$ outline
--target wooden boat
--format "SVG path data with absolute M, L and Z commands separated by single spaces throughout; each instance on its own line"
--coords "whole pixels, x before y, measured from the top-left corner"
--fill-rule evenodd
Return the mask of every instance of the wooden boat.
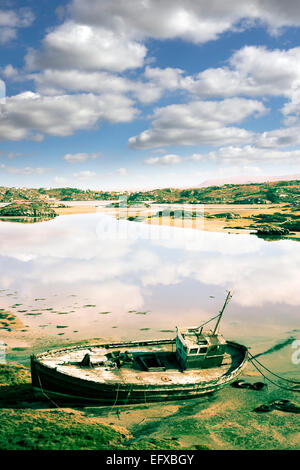
M 231 296 L 229 291 L 221 312 L 209 321 L 218 318 L 214 330 L 204 330 L 205 323 L 198 327 L 178 328 L 175 339 L 111 343 L 105 344 L 99 343 L 86 346 L 75 346 L 57 350 L 51 350 L 41 354 L 31 356 L 31 364 L 32 384 L 35 395 L 40 398 L 72 403 L 77 402 L 104 405 L 139 403 L 195 398 L 201 395 L 213 393 L 235 380 L 246 364 L 249 352 L 246 347 L 235 342 L 225 340 L 217 330 L 224 310 Z

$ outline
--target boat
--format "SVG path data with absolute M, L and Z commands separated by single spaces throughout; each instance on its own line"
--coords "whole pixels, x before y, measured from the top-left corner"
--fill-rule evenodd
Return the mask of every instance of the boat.
M 231 382 L 235 381 L 247 363 L 248 355 L 247 347 L 232 341 L 227 341 L 219 332 L 219 324 L 226 306 L 232 295 L 228 292 L 224 305 L 218 315 L 199 326 L 193 327 L 176 327 L 176 337 L 172 339 L 161 339 L 145 341 L 116 342 L 74 346 L 51 350 L 31 356 L 31 370 L 33 391 L 37 398 L 61 402 L 101 405 L 110 405 L 143 404 L 153 402 L 194 398 L 216 392 Z M 213 330 L 205 329 L 206 324 L 215 319 L 217 320 Z

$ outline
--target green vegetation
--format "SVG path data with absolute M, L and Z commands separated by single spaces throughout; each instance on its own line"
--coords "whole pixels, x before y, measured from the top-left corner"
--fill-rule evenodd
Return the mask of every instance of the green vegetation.
M 275 212 L 271 214 L 258 214 L 250 217 L 257 223 L 250 225 L 251 228 L 257 228 L 257 235 L 285 235 L 292 231 L 300 231 L 300 216 L 292 213 L 287 213 Z
M 94 419 L 77 416 L 75 412 L 71 413 L 63 410 L 44 411 L 36 410 L 0 410 L 0 416 L 2 433 L 0 435 L 0 450 L 56 450 L 92 450 L 120 448 L 120 444 L 124 441 L 125 435 L 111 427 L 101 424 Z
M 225 213 L 207 214 L 206 217 L 209 218 L 225 218 L 226 220 L 242 218 L 241 217 L 239 214 L 228 212 Z
M 18 217 L 26 217 L 23 222 L 39 221 L 52 218 L 56 215 L 55 209 L 61 207 L 60 201 L 78 201 L 99 200 L 110 201 L 106 207 L 118 208 L 122 209 L 126 202 L 121 199 L 127 198 L 127 207 L 142 211 L 154 204 L 192 204 L 235 205 L 233 213 L 228 206 L 225 212 L 218 212 L 214 207 L 203 215 L 207 219 L 222 219 L 228 223 L 228 228 L 247 229 L 258 229 L 261 233 L 283 235 L 300 230 L 300 180 L 286 181 L 246 184 L 226 184 L 222 186 L 213 186 L 202 188 L 188 188 L 184 189 L 174 188 L 157 189 L 148 191 L 124 192 L 115 192 L 88 190 L 83 190 L 75 188 L 32 189 L 20 188 L 22 189 L 0 187 L 0 202 L 12 201 L 10 205 L 0 208 L 0 217 L 12 216 L 6 220 L 16 221 Z M 173 207 L 170 209 L 160 209 L 154 215 L 133 213 L 127 214 L 127 220 L 141 222 L 166 216 L 173 219 L 181 219 L 183 214 L 180 208 Z M 189 210 L 184 209 L 184 218 L 192 220 L 200 216 L 194 207 Z M 264 206 L 261 214 L 250 214 L 258 211 L 252 204 Z M 271 213 L 270 204 L 274 204 L 275 213 Z M 238 226 L 234 223 L 234 219 L 239 219 Z M 252 205 L 250 212 L 245 205 Z
M 49 189 L 41 188 L 37 189 L 29 188 L 14 188 L 0 187 L 0 202 L 41 201 L 48 202 L 60 200 L 67 201 L 108 200 L 117 200 L 122 196 L 127 197 L 129 206 L 135 203 L 178 203 L 201 204 L 256 204 L 283 203 L 295 206 L 300 206 L 300 180 L 286 181 L 245 184 L 226 184 L 222 186 L 199 187 L 183 189 L 175 188 L 170 188 L 158 189 L 147 191 L 125 192 L 119 192 L 95 190 L 85 190 L 74 188 L 53 188 Z
M 174 188 L 157 189 L 150 191 L 131 193 L 127 200 L 132 201 L 150 201 L 154 203 L 178 203 L 201 204 L 251 204 L 286 203 L 295 205 L 300 203 L 300 180 L 295 181 L 275 182 L 246 184 L 214 186 L 203 188 L 193 188 L 181 190 Z
M 23 204 L 16 203 L 12 203 L 0 208 L 0 216 L 5 217 L 27 217 L 40 218 L 38 217 L 47 218 L 52 218 L 56 217 L 56 213 L 47 203 L 41 202 L 29 202 L 27 203 L 21 203 Z
M 12 313 L 3 309 L 0 309 L 0 330 L 3 329 L 9 331 L 20 329 L 23 325 L 21 321 Z
M 0 407 L 4 407 L 12 405 L 16 406 L 20 405 L 22 401 L 27 401 L 29 402 L 33 400 L 33 397 L 31 387 L 31 378 L 30 371 L 22 365 L 9 366 L 1 364 L 0 367 Z
M 10 202 L 33 201 L 40 201 L 49 202 L 52 200 L 73 201 L 72 200 L 78 201 L 93 200 L 105 200 L 118 199 L 118 193 L 99 191 L 83 190 L 75 188 L 57 188 L 49 189 L 41 188 L 37 189 L 33 188 L 14 188 L 0 187 L 0 202 Z
M 267 224 L 263 225 L 260 225 L 256 226 L 257 231 L 257 235 L 272 235 L 281 236 L 285 235 L 289 233 L 289 230 L 286 228 L 279 226 Z
M 132 435 L 126 428 L 108 425 L 102 422 L 98 418 L 86 416 L 81 411 L 74 409 L 33 409 L 39 404 L 34 402 L 31 386 L 30 371 L 23 366 L 19 365 L 14 366 L 0 365 L 0 420 L 1 424 L 0 443 L 0 450 L 71 450 L 132 449 L 175 449 L 179 447 L 178 442 L 168 439 L 160 439 L 146 438 L 139 440 L 135 440 Z

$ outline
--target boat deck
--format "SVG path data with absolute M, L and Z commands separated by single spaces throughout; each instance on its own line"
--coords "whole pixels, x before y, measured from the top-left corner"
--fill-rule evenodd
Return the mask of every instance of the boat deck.
M 117 351 L 121 353 L 129 352 L 134 358 L 133 363 L 126 363 L 119 368 L 110 364 L 109 358 L 110 354 L 116 352 L 116 347 L 109 348 L 100 345 L 83 347 L 73 349 L 71 348 L 54 352 L 45 353 L 37 357 L 40 363 L 65 375 L 100 384 L 133 384 L 134 386 L 169 385 L 173 385 L 204 384 L 208 382 L 217 380 L 228 375 L 240 365 L 243 353 L 233 345 L 229 343 L 226 344 L 226 352 L 221 366 L 207 369 L 190 369 L 182 371 L 177 361 L 174 353 L 175 349 L 175 342 L 169 342 L 169 344 L 159 344 L 143 346 L 139 345 L 126 345 L 126 347 L 118 347 Z M 156 354 L 164 367 L 159 367 L 155 370 L 145 370 L 139 360 L 139 357 L 152 352 Z M 91 359 L 92 367 L 79 365 L 87 353 Z

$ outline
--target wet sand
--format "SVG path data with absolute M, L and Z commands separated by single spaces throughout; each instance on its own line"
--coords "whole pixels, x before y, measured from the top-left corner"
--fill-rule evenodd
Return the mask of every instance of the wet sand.
M 24 326 L 24 325 L 18 317 L 11 312 L 3 309 L 0 309 L 0 331 L 5 330 L 9 332 L 19 330 L 25 327 Z

